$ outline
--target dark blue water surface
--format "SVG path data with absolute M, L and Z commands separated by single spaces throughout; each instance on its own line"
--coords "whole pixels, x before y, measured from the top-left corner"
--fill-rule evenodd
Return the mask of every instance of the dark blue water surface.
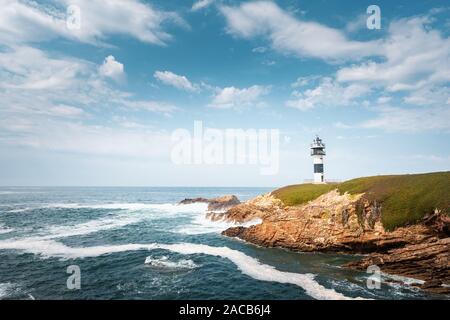
M 206 208 L 204 204 L 177 206 L 177 202 L 185 198 L 200 197 L 213 197 L 235 193 L 242 201 L 271 190 L 260 188 L 172 188 L 140 187 L 113 188 L 55 187 L 5 187 L 0 189 L 0 299 L 334 299 L 359 297 L 377 299 L 413 299 L 436 298 L 408 285 L 382 283 L 381 289 L 368 289 L 366 285 L 368 274 L 340 268 L 341 264 L 356 258 L 348 255 L 296 253 L 285 250 L 262 248 L 220 235 L 230 224 L 210 222 L 204 218 Z M 67 266 L 78 265 L 81 273 L 81 289 L 70 290 L 67 286 Z

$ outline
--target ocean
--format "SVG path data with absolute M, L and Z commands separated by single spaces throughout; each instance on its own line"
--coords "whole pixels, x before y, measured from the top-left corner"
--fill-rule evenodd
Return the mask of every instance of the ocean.
M 350 255 L 315 253 L 298 253 L 276 248 L 263 248 L 221 235 L 220 232 L 232 225 L 221 222 L 212 222 L 205 219 L 206 204 L 176 205 L 183 198 L 212 197 L 233 194 L 244 200 L 269 191 L 263 188 L 172 188 L 150 187 L 1 187 L 0 192 L 0 299 L 344 299 L 348 298 L 385 299 L 418 299 L 439 298 L 402 283 L 409 280 L 382 282 L 380 289 L 368 289 L 367 280 L 371 274 L 344 269 L 340 265 L 358 257 Z M 77 277 L 79 287 L 73 287 L 73 276 Z M 80 272 L 73 273 L 74 268 Z

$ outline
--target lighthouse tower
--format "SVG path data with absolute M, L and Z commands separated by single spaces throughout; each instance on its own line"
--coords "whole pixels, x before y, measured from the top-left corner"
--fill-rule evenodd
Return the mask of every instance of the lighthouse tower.
M 313 157 L 314 169 L 314 183 L 325 183 L 324 177 L 324 173 L 323 158 L 325 155 L 325 145 L 322 141 L 317 135 L 316 137 L 311 145 L 311 156 Z

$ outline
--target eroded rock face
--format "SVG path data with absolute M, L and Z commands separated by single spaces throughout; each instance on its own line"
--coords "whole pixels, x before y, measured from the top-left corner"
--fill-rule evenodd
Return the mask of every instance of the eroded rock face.
M 308 203 L 298 207 L 284 207 L 280 201 L 269 194 L 261 196 L 233 208 L 226 213 L 227 219 L 240 222 L 244 222 L 256 217 L 263 219 L 263 223 L 239 231 L 238 237 L 253 243 L 270 247 L 278 246 L 301 251 L 364 251 L 363 243 L 367 242 L 370 247 L 378 244 L 374 241 L 385 232 L 380 221 L 379 208 L 375 205 L 366 204 L 359 202 L 360 196 L 352 196 L 348 194 L 341 195 L 336 191 L 332 191 Z M 358 206 L 362 207 L 362 211 L 358 213 Z M 228 235 L 231 232 L 223 232 Z
M 336 191 L 331 191 L 306 204 L 295 207 L 284 207 L 281 201 L 268 194 L 256 198 L 236 206 L 221 215 L 221 219 L 238 222 L 244 222 L 257 218 L 262 219 L 262 223 L 248 227 L 233 227 L 223 231 L 224 235 L 239 238 L 255 244 L 267 247 L 281 247 L 298 251 L 333 251 L 355 253 L 371 253 L 368 257 L 348 267 L 364 269 L 371 264 L 377 264 L 386 273 L 415 277 L 427 281 L 423 287 L 444 291 L 439 283 L 450 284 L 449 271 L 449 262 L 450 242 L 449 238 L 450 218 L 437 212 L 427 217 L 420 223 L 406 227 L 398 228 L 391 232 L 385 230 L 381 222 L 381 205 L 377 203 L 370 203 L 361 195 L 340 194 Z M 416 277 L 423 272 L 424 277 Z M 436 279 L 438 284 L 432 285 Z
M 228 235 L 232 234 L 244 240 L 260 245 L 270 247 L 281 247 L 301 251 L 338 251 L 364 253 L 375 252 L 383 252 L 409 244 L 415 244 L 420 243 L 431 237 L 434 233 L 427 225 L 416 225 L 405 228 L 398 228 L 392 232 L 386 232 L 381 222 L 381 206 L 376 203 L 369 203 L 359 195 L 339 194 L 336 190 L 325 194 L 306 204 L 296 207 L 283 207 L 281 201 L 270 195 L 261 196 L 232 208 L 224 214 L 224 219 L 240 222 L 244 222 L 256 217 L 263 219 L 261 224 L 237 230 L 227 230 L 222 233 Z
M 200 198 L 187 198 L 183 200 L 178 203 L 180 205 L 196 203 L 208 203 L 208 211 L 224 211 L 229 209 L 239 204 L 240 204 L 240 202 L 238 198 L 234 195 L 226 195 L 224 196 L 210 199 L 204 198 L 198 197 Z
M 365 271 L 370 265 L 377 265 L 383 272 L 391 274 L 396 274 L 422 280 L 426 282 L 419 287 L 432 292 L 450 294 L 450 287 L 444 285 L 450 283 L 450 238 L 448 237 L 443 239 L 433 238 L 424 243 L 406 246 L 401 248 L 394 249 L 382 254 L 376 253 L 357 261 L 346 264 L 345 267 Z
M 227 210 L 239 204 L 240 204 L 240 202 L 238 198 L 234 195 L 226 195 L 226 196 L 215 198 L 209 200 L 208 210 L 211 211 L 222 211 Z
M 283 205 L 281 201 L 275 198 L 269 194 L 265 194 L 245 202 L 237 205 L 225 212 L 219 213 L 208 213 L 207 217 L 214 221 L 223 220 L 231 222 L 244 223 L 253 220 L 257 218 L 264 219 L 274 215 L 280 215 L 283 211 Z

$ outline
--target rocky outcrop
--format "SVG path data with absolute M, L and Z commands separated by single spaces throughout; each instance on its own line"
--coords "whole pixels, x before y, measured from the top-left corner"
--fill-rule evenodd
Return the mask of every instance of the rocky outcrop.
M 179 205 L 197 203 L 208 203 L 208 211 L 225 211 L 239 204 L 240 204 L 240 202 L 238 198 L 234 195 L 228 195 L 224 196 L 210 199 L 204 198 L 187 198 L 179 202 Z
M 206 198 L 203 198 L 200 197 L 196 198 L 186 198 L 178 203 L 178 205 L 183 205 L 195 203 L 208 203 L 210 200 Z
M 226 195 L 226 196 L 215 198 L 209 200 L 208 209 L 210 211 L 224 211 L 229 209 L 239 204 L 240 204 L 240 202 L 238 198 L 234 195 Z
M 257 218 L 263 219 L 268 218 L 273 215 L 277 215 L 282 213 L 282 202 L 269 194 L 264 194 L 245 202 L 237 205 L 225 212 L 221 212 L 208 213 L 207 217 L 214 221 L 221 220 L 232 222 L 244 223 L 253 220 Z
M 270 247 L 281 247 L 301 251 L 347 251 L 358 252 L 373 251 L 374 246 L 390 248 L 397 245 L 403 245 L 405 234 L 400 234 L 382 242 L 378 241 L 381 234 L 385 232 L 379 217 L 379 206 L 360 202 L 360 196 L 352 196 L 348 194 L 341 195 L 336 191 L 331 191 L 308 203 L 298 207 L 284 207 L 280 201 L 269 194 L 237 206 L 226 213 L 228 219 L 242 222 L 257 217 L 263 219 L 263 223 L 251 227 L 224 231 L 225 236 L 232 233 L 244 240 L 260 245 Z
M 328 251 L 371 254 L 360 262 L 348 267 L 363 269 L 374 262 L 385 272 L 408 276 L 424 273 L 423 279 L 428 287 L 436 277 L 436 272 L 440 274 L 439 283 L 450 284 L 448 272 L 449 232 L 450 218 L 437 212 L 425 218 L 421 223 L 389 231 L 385 230 L 381 222 L 382 206 L 378 203 L 368 201 L 362 194 L 358 195 L 341 194 L 335 190 L 327 193 L 308 203 L 294 207 L 284 207 L 281 201 L 269 194 L 261 196 L 241 204 L 221 214 L 221 219 L 239 222 L 245 222 L 255 218 L 262 218 L 262 223 L 248 227 L 233 227 L 223 231 L 224 235 L 239 238 L 255 244 L 267 247 L 281 247 L 298 251 Z
M 442 239 L 434 238 L 424 243 L 404 246 L 406 247 L 394 249 L 382 254 L 377 253 L 369 255 L 361 260 L 346 264 L 345 267 L 366 271 L 370 265 L 377 265 L 384 273 L 393 274 L 419 279 L 425 281 L 420 287 L 428 291 L 440 293 L 450 294 L 450 256 L 450 237 Z

